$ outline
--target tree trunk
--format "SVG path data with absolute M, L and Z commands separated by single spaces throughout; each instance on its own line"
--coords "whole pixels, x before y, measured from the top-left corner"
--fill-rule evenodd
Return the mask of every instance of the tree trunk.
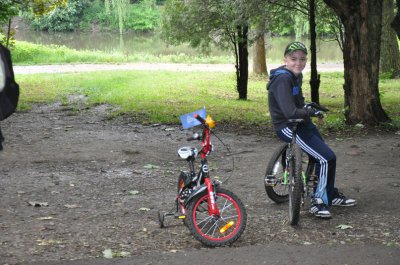
M 393 20 L 391 24 L 391 26 L 395 31 L 399 40 L 400 40 L 400 0 L 398 0 L 396 1 L 397 5 L 397 13 Z
M 239 26 L 238 29 L 238 52 L 239 60 L 237 68 L 237 88 L 239 95 L 239 99 L 242 100 L 247 100 L 247 96 L 248 74 L 248 26 Z
M 396 77 L 400 77 L 400 54 L 396 34 L 390 24 L 394 18 L 394 4 L 393 0 L 383 0 L 383 22 L 382 31 L 381 46 L 380 69 L 381 73 L 391 73 L 392 78 Z
M 266 62 L 265 41 L 264 37 L 265 21 L 261 21 L 257 26 L 256 31 L 256 39 L 253 51 L 253 73 L 260 75 L 268 75 Z
M 371 125 L 376 125 L 382 122 L 388 122 L 390 119 L 382 108 L 379 96 L 379 86 L 378 88 L 379 75 L 380 41 L 382 25 L 382 0 L 360 0 L 356 1 L 338 0 L 324 0 L 325 3 L 332 8 L 340 17 L 344 26 L 345 32 L 343 57 L 344 55 L 344 78 L 345 76 L 344 91 L 345 115 L 347 124 L 354 124 L 361 123 Z
M 311 45 L 310 43 L 311 61 L 311 76 L 310 80 L 311 96 L 311 101 L 319 104 L 319 93 L 320 81 L 320 77 L 318 74 L 317 67 L 316 44 L 316 31 L 315 12 L 316 8 L 315 4 L 315 0 L 309 0 L 309 15 L 310 35 L 310 39 Z

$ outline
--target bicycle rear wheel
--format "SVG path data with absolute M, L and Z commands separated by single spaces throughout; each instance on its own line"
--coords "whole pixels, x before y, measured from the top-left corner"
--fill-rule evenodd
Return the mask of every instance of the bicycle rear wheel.
M 208 192 L 206 191 L 189 203 L 187 210 L 187 218 L 186 222 L 190 231 L 195 238 L 206 246 L 214 247 L 226 245 L 230 245 L 238 239 L 245 229 L 247 221 L 247 214 L 244 206 L 240 199 L 233 193 L 227 190 L 217 187 L 216 192 L 216 203 L 220 211 L 220 216 L 210 216 L 208 210 Z
M 289 201 L 289 196 L 287 187 L 284 182 L 284 176 L 286 168 L 286 153 L 289 145 L 285 143 L 281 145 L 276 149 L 271 158 L 267 166 L 266 173 L 264 178 L 264 182 L 265 188 L 267 194 L 270 199 L 277 203 L 283 203 Z M 273 178 L 275 182 L 274 185 L 266 183 L 265 179 L 269 177 Z
M 293 144 L 291 148 L 292 148 L 293 157 L 289 161 L 289 178 L 288 182 L 289 192 L 289 223 L 292 225 L 297 225 L 299 220 L 300 215 L 301 201 L 303 189 L 302 170 L 302 151 L 298 144 Z

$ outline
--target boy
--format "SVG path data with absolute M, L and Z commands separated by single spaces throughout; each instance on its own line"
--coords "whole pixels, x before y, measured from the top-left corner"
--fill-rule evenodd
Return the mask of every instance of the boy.
M 293 42 L 286 46 L 284 54 L 284 65 L 270 71 L 270 79 L 267 85 L 269 110 L 273 125 L 278 137 L 285 142 L 291 142 L 292 132 L 288 123 L 288 119 L 304 119 L 305 121 L 298 127 L 297 134 L 297 142 L 305 153 L 313 157 L 316 161 L 316 173 L 319 177 L 319 182 L 313 197 L 310 212 L 316 216 L 322 218 L 331 218 L 328 206 L 355 206 L 357 202 L 353 199 L 347 198 L 335 188 L 336 159 L 336 155 L 324 141 L 316 126 L 312 122 L 310 117 L 321 114 L 314 108 L 305 106 L 304 99 L 301 88 L 303 75 L 302 74 L 307 62 L 307 50 L 304 44 L 300 42 Z

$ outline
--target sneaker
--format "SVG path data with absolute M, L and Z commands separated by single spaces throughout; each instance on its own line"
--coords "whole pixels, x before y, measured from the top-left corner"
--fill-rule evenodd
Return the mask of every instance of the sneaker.
M 335 190 L 335 194 L 333 199 L 332 200 L 332 206 L 342 206 L 347 207 L 354 206 L 357 204 L 356 200 L 350 198 L 346 198 L 343 194 L 336 189 Z
M 312 199 L 312 205 L 310 209 L 310 213 L 314 214 L 316 217 L 325 218 L 331 218 L 331 215 L 327 207 L 321 198 L 316 198 Z

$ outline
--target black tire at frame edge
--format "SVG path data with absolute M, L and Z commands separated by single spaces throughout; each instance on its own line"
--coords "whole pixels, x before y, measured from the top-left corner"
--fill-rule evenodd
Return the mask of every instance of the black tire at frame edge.
M 284 151 L 288 148 L 288 144 L 287 143 L 283 143 L 275 150 L 270 159 L 268 163 L 265 175 L 266 176 L 271 174 L 273 170 L 275 164 L 281 157 Z M 280 195 L 275 192 L 274 187 L 265 185 L 265 182 L 263 178 L 263 180 L 265 188 L 267 194 L 270 199 L 277 203 L 283 203 L 288 201 L 288 195 Z
M 198 196 L 191 201 L 187 207 L 187 212 L 186 223 L 192 235 L 199 241 L 205 245 L 211 247 L 216 247 L 230 245 L 240 238 L 246 227 L 247 221 L 247 214 L 244 205 L 237 195 L 230 191 L 219 187 L 216 188 L 217 196 L 222 193 L 227 195 L 233 199 L 237 204 L 241 213 L 242 218 L 241 222 L 240 227 L 235 235 L 231 237 L 224 241 L 219 241 L 217 242 L 211 241 L 203 237 L 197 230 L 194 225 L 192 217 L 193 209 L 199 199 L 201 199 L 207 192 L 207 190 L 203 192 Z
M 302 169 L 302 151 L 299 145 L 295 144 L 293 146 L 294 153 L 295 173 L 293 177 L 294 177 L 294 183 L 295 183 L 292 194 L 291 198 L 288 198 L 291 200 L 291 204 L 289 204 L 289 211 L 291 215 L 289 213 L 289 223 L 292 225 L 297 225 L 299 221 L 301 204 L 301 199 L 303 190 Z

